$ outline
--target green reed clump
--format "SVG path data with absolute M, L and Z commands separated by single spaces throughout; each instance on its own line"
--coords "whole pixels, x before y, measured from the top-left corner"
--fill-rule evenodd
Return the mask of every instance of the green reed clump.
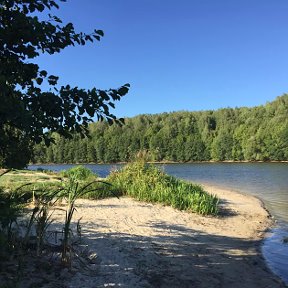
M 67 170 L 65 170 L 62 172 L 60 173 L 65 177 L 75 177 L 78 181 L 81 180 L 86 180 L 97 177 L 97 175 L 95 174 L 89 169 L 81 165 L 77 165 L 79 166 L 75 166 Z
M 77 166 L 75 166 L 67 170 L 65 170 L 60 174 L 64 177 L 69 179 L 72 178 L 76 180 L 83 185 L 88 184 L 88 182 L 90 187 L 89 192 L 84 193 L 81 197 L 82 198 L 94 200 L 102 199 L 115 196 L 118 197 L 122 196 L 122 193 L 117 189 L 111 185 L 111 184 L 101 180 L 98 176 L 89 169 L 81 165 Z
M 82 198 L 87 199 L 94 200 L 98 200 L 107 198 L 112 197 L 118 197 L 123 196 L 123 192 L 122 194 L 121 190 L 107 182 L 98 180 L 100 181 L 97 182 L 92 184 L 91 187 L 94 190 L 90 192 L 89 192 L 82 196 Z
M 127 165 L 119 171 L 115 171 L 109 175 L 108 180 L 119 192 L 142 201 L 161 203 L 165 205 L 169 205 L 177 209 L 195 212 L 205 215 L 209 214 L 216 215 L 218 212 L 218 198 L 204 191 L 202 187 L 168 175 L 154 165 L 144 163 L 144 161 L 138 160 Z

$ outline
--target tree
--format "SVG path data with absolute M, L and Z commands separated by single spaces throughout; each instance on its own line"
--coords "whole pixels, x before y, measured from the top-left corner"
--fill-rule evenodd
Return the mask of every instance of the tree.
M 18 137 L 28 139 L 33 142 L 40 143 L 43 139 L 48 146 L 52 140 L 50 132 L 56 132 L 66 137 L 71 137 L 72 132 L 77 132 L 84 136 L 88 134 L 88 125 L 95 117 L 99 120 L 106 120 L 110 123 L 115 122 L 122 123 L 124 119 L 118 119 L 110 112 L 110 108 L 116 107 L 114 103 L 127 93 L 130 86 L 126 84 L 117 89 L 101 90 L 94 88 L 90 90 L 82 89 L 68 85 L 59 87 L 57 76 L 49 74 L 31 60 L 43 53 L 53 54 L 58 53 L 68 46 L 84 45 L 88 42 L 99 41 L 104 34 L 102 30 L 95 30 L 90 34 L 76 32 L 72 23 L 64 25 L 59 17 L 48 14 L 48 20 L 39 20 L 40 13 L 60 7 L 54 0 L 0 0 L 0 6 L 0 99 L 1 103 L 0 110 L 0 157 L 5 157 L 8 148 L 12 146 L 12 142 L 7 145 L 3 146 L 3 139 L 10 139 L 8 130 Z M 0 165 L 13 166 L 10 161 L 9 163 L 3 159 Z M 50 88 L 44 91 L 43 84 Z M 11 158 L 18 158 L 17 153 Z M 65 3 L 65 0 L 58 0 Z
M 0 128 L 0 167 L 10 167 L 19 168 L 25 166 L 27 162 L 28 162 L 32 155 L 32 148 L 29 139 L 18 130 L 8 126 L 9 125 L 3 125 L 5 126 Z M 17 157 L 14 156 L 17 155 Z
M 211 151 L 211 155 L 213 159 L 219 161 L 228 160 L 232 159 L 233 137 L 225 131 L 221 131 L 214 140 L 212 144 Z
M 219 161 L 232 160 L 242 161 L 246 160 L 253 161 L 288 160 L 288 95 L 284 95 L 262 107 L 246 108 L 248 107 L 236 108 L 233 112 L 230 108 L 213 111 L 187 112 L 177 112 L 152 115 L 142 115 L 126 119 L 124 126 L 114 125 L 108 126 L 108 122 L 99 122 L 90 124 L 89 129 L 95 151 L 87 151 L 83 154 L 92 155 L 87 161 L 91 161 L 95 152 L 96 156 L 94 161 L 100 162 L 129 161 L 140 151 L 148 150 L 151 161 L 177 161 L 181 162 L 192 161 L 215 160 Z M 82 146 L 80 136 L 76 133 L 72 141 L 64 140 L 71 144 L 71 148 L 64 150 L 69 156 L 70 162 L 86 160 L 76 159 L 76 151 Z M 37 152 L 38 157 L 34 160 L 39 163 L 43 158 L 53 159 L 57 158 L 56 148 L 52 158 L 48 147 L 46 157 Z M 57 141 L 56 146 L 60 146 Z

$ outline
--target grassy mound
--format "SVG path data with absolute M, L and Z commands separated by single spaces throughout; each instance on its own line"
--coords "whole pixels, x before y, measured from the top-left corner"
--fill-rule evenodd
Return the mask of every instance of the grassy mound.
M 204 191 L 202 187 L 176 178 L 168 175 L 153 165 L 145 164 L 144 161 L 137 161 L 126 165 L 125 167 L 118 171 L 114 171 L 109 175 L 108 180 L 114 187 L 115 190 L 120 194 L 128 195 L 139 200 L 154 203 L 160 203 L 171 206 L 176 209 L 194 212 L 205 215 L 209 214 L 216 215 L 218 212 L 218 198 Z
M 121 170 L 112 172 L 103 182 L 92 171 L 85 167 L 81 166 L 76 166 L 59 174 L 55 173 L 50 174 L 33 171 L 25 172 L 27 171 L 13 171 L 1 177 L 0 182 L 0 186 L 12 189 L 24 185 L 21 191 L 32 197 L 32 190 L 37 192 L 37 194 L 41 194 L 45 191 L 55 191 L 61 188 L 68 178 L 72 178 L 79 183 L 79 187 L 89 184 L 89 189 L 81 198 L 92 199 L 96 200 L 116 196 L 128 195 L 138 200 L 155 203 L 160 203 L 171 206 L 176 209 L 194 212 L 205 215 L 216 215 L 218 212 L 218 198 L 207 193 L 201 186 L 190 183 L 165 174 L 162 170 L 151 164 L 145 164 L 144 160 L 137 160 L 126 165 Z M 34 184 L 26 186 L 29 182 Z
M 64 177 L 73 177 L 77 180 L 94 180 L 92 179 L 98 176 L 95 174 L 89 169 L 81 165 L 77 165 L 67 170 L 62 171 L 60 174 Z

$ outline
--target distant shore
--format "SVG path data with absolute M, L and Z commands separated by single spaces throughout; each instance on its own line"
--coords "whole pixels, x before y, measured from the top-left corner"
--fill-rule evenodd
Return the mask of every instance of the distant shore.
M 189 161 L 185 162 L 165 161 L 149 161 L 146 163 L 153 164 L 184 164 L 213 163 L 288 163 L 288 160 L 283 160 L 275 161 L 277 160 L 265 161 L 247 161 L 249 160 L 241 161 L 230 160 L 220 161 L 215 161 L 211 160 L 209 161 Z M 129 162 L 120 162 L 102 163 L 104 162 L 97 163 L 93 162 L 85 163 L 78 162 L 80 163 L 29 163 L 29 165 L 79 165 L 124 165 L 128 163 Z

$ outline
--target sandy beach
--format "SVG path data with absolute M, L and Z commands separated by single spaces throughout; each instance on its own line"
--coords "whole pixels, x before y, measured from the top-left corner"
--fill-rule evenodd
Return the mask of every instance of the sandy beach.
M 71 269 L 60 267 L 60 255 L 58 251 L 48 250 L 39 258 L 27 256 L 22 266 L 22 273 L 16 285 L 21 288 L 35 287 L 52 288 L 85 288 L 106 287 L 147 288 L 151 287 L 208 288 L 282 288 L 286 287 L 280 279 L 269 270 L 261 254 L 261 244 L 264 237 L 273 222 L 268 212 L 257 198 L 218 188 L 205 186 L 205 190 L 220 197 L 220 214 L 216 217 L 201 216 L 193 213 L 183 212 L 158 204 L 143 203 L 127 197 L 115 198 L 100 200 L 77 200 L 77 209 L 74 213 L 72 228 L 77 244 L 73 245 L 72 262 Z M 53 213 L 53 222 L 49 227 L 46 235 L 51 235 L 50 242 L 54 244 L 57 237 L 61 238 L 62 234 L 53 232 L 62 230 L 65 211 L 63 202 Z M 6 264 L 5 268 L 0 274 L 0 287 L 13 287 L 11 286 L 1 286 L 4 279 L 16 279 L 17 263 L 13 261 Z M 81 238 L 76 232 L 76 224 L 79 219 L 81 224 Z
M 75 268 L 62 277 L 62 287 L 181 287 L 217 287 L 250 288 L 255 287 L 276 288 L 285 286 L 267 267 L 261 253 L 261 242 L 268 228 L 273 224 L 268 213 L 263 207 L 261 202 L 256 198 L 217 188 L 205 186 L 206 190 L 219 196 L 221 200 L 221 214 L 217 217 L 205 217 L 190 213 L 178 211 L 170 207 L 140 202 L 134 200 L 130 198 L 111 198 L 98 201 L 78 200 L 74 217 L 75 221 L 81 218 L 82 240 L 90 256 L 94 255 L 88 266 Z M 56 221 L 62 219 L 63 214 L 59 211 L 54 214 Z

